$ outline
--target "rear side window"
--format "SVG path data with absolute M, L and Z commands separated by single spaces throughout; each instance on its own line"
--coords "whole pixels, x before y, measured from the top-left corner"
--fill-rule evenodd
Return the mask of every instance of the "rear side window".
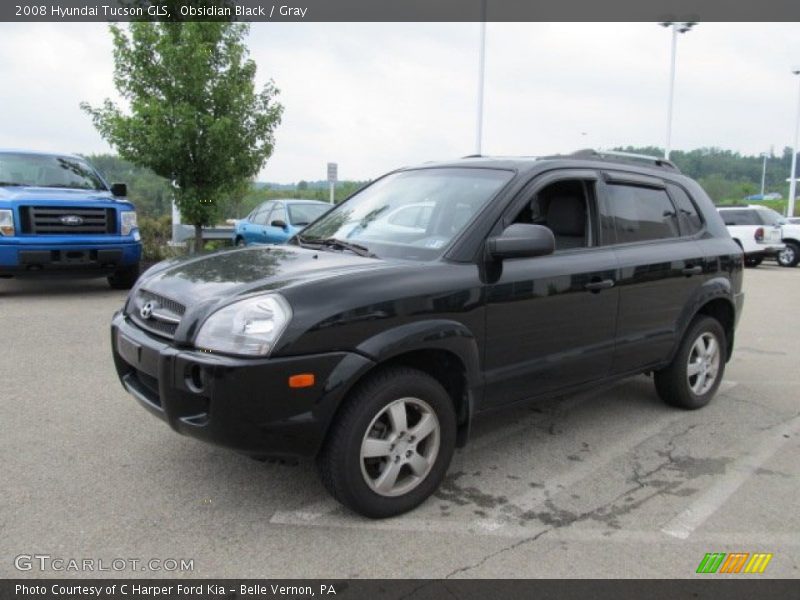
M 608 209 L 616 231 L 617 243 L 626 243 L 673 238 L 679 235 L 677 212 L 665 190 L 622 184 L 608 184 Z
M 749 209 L 731 209 L 719 211 L 725 224 L 733 226 L 740 225 L 761 225 L 762 223 L 755 210 Z
M 702 220 L 696 207 L 686 192 L 681 188 L 675 185 L 669 184 L 668 187 L 670 195 L 677 207 L 678 211 L 678 218 L 682 235 L 694 235 L 702 229 Z

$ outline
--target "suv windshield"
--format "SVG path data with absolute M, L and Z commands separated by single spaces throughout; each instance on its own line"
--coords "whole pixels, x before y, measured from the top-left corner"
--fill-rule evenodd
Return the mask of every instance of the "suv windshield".
M 430 260 L 439 256 L 450 242 L 512 177 L 513 172 L 496 169 L 473 168 L 431 168 L 398 172 L 384 177 L 338 206 L 303 231 L 296 241 L 302 244 L 318 244 L 334 240 L 357 245 L 378 256 L 418 260 Z
M 48 187 L 53 188 L 72 188 L 90 190 L 107 190 L 106 186 L 91 167 L 83 160 L 71 157 L 17 153 L 0 153 L 0 186 Z

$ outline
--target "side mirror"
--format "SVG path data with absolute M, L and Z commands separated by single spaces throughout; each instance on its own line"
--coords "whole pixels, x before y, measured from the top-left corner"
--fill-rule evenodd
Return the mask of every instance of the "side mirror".
M 110 190 L 113 196 L 118 197 L 127 197 L 127 187 L 125 183 L 112 183 Z
M 277 219 L 279 220 L 273 220 L 270 225 L 274 227 L 278 227 L 283 229 L 287 229 L 287 225 L 285 221 L 281 220 Z
M 551 230 L 541 225 L 516 223 L 507 227 L 501 235 L 487 239 L 487 253 L 493 259 L 498 260 L 516 258 L 533 257 L 551 254 L 555 251 L 555 241 Z

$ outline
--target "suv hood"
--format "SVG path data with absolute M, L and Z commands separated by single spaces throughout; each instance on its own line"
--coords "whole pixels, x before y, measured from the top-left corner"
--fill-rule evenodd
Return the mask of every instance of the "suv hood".
M 262 246 L 224 251 L 209 255 L 160 263 L 144 274 L 137 287 L 182 303 L 191 311 L 201 305 L 221 305 L 236 300 L 238 296 L 258 292 L 273 291 L 355 271 L 368 271 L 395 267 L 398 263 L 389 263 L 383 260 L 358 256 L 345 252 L 307 249 L 294 246 Z

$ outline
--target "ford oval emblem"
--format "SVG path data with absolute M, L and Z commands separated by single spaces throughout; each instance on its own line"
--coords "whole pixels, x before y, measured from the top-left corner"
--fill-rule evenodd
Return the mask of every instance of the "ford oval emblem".
M 142 319 L 147 320 L 150 318 L 153 312 L 158 306 L 154 301 L 147 301 L 141 308 L 139 313 Z
M 65 215 L 59 218 L 62 224 L 70 226 L 78 226 L 83 224 L 84 220 L 81 216 L 77 215 Z

